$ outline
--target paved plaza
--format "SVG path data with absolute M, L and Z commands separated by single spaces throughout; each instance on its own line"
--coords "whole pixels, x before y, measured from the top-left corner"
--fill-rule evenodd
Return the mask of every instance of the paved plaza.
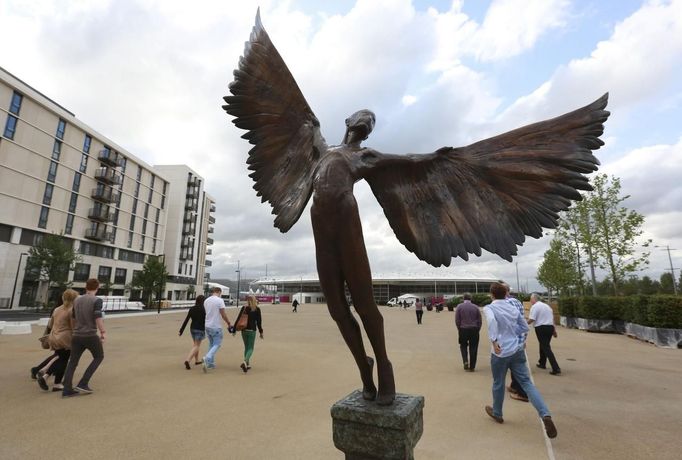
M 359 386 L 359 377 L 350 354 L 324 305 L 302 305 L 296 315 L 285 305 L 262 305 L 265 340 L 257 340 L 251 371 L 245 375 L 239 368 L 243 347 L 241 338 L 227 335 L 216 360 L 218 368 L 205 375 L 198 366 L 187 372 L 182 365 L 191 343 L 189 336 L 177 337 L 185 312 L 106 317 L 105 360 L 91 382 L 93 394 L 64 399 L 57 393 L 44 393 L 29 377 L 29 369 L 46 357 L 37 340 L 43 329 L 34 325 L 32 335 L 0 335 L 0 459 L 65 459 L 183 459 L 206 458 L 249 459 L 343 459 L 332 443 L 330 406 Z M 398 392 L 425 396 L 424 433 L 415 451 L 416 459 L 676 459 L 682 456 L 682 350 L 661 349 L 621 335 L 597 334 L 559 328 L 559 338 L 551 342 L 564 374 L 557 377 L 532 366 L 532 375 L 553 414 L 559 433 L 550 444 L 531 405 L 506 398 L 503 425 L 498 425 L 485 414 L 483 407 L 491 402 L 489 348 L 483 328 L 476 373 L 462 371 L 453 312 L 424 312 L 424 325 L 416 326 L 414 311 L 381 307 L 385 320 L 387 346 L 395 371 Z M 531 364 L 538 360 L 537 341 L 531 332 L 527 350 Z M 91 358 L 87 351 L 76 375 L 77 379 Z M 231 308 L 227 313 L 233 320 L 237 311 Z

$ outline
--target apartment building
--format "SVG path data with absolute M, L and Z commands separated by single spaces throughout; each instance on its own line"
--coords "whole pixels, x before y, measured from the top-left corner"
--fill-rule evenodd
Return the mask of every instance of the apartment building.
M 206 241 L 202 239 L 202 225 L 210 218 L 201 214 L 199 207 L 204 205 L 201 178 L 187 167 L 171 167 L 191 171 L 191 177 L 174 182 L 164 174 L 164 167 L 154 168 L 77 119 L 74 114 L 6 71 L 0 68 L 0 174 L 0 308 L 32 305 L 37 295 L 38 283 L 24 276 L 28 250 L 46 233 L 59 234 L 82 258 L 69 276 L 74 288 L 82 290 L 86 279 L 96 277 L 100 279 L 104 293 L 139 298 L 140 293 L 126 287 L 149 255 L 161 256 L 174 262 L 168 269 L 173 275 L 173 299 L 181 289 L 185 299 L 195 291 L 202 292 L 205 274 L 205 257 Z M 175 215 L 177 206 L 195 214 L 197 228 L 194 234 L 183 234 Z M 185 209 L 186 200 L 171 202 L 170 197 L 177 194 L 189 196 L 190 182 L 195 208 Z M 192 235 L 192 257 L 184 259 L 182 239 Z

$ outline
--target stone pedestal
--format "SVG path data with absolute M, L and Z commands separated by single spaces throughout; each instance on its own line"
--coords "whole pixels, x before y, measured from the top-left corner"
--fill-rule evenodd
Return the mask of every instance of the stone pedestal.
M 345 454 L 346 460 L 384 459 L 410 460 L 414 458 L 413 451 L 423 432 L 423 417 L 424 397 L 397 393 L 394 403 L 390 406 L 379 406 L 375 402 L 363 400 L 361 391 L 356 390 L 333 405 L 331 411 L 333 422 L 333 435 L 334 445 Z

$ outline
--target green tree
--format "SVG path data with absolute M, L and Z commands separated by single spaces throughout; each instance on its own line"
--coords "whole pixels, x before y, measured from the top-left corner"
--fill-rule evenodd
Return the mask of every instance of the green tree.
M 26 272 L 34 274 L 38 281 L 45 283 L 47 288 L 42 296 L 43 298 L 43 303 L 46 303 L 48 292 L 51 288 L 60 291 L 67 289 L 71 284 L 68 280 L 69 271 L 75 269 L 75 264 L 82 260 L 74 251 L 72 245 L 65 240 L 62 235 L 50 234 L 45 234 L 39 240 L 37 244 L 29 249 L 26 267 Z
M 626 209 L 622 204 L 630 195 L 621 196 L 621 189 L 620 178 L 603 175 L 596 176 L 592 182 L 594 190 L 587 195 L 587 205 L 589 209 L 589 225 L 595 258 L 600 268 L 606 270 L 612 286 L 612 294 L 620 294 L 620 283 L 628 276 L 644 268 L 648 263 L 649 252 L 638 252 L 638 241 L 643 232 L 644 217 L 635 211 Z M 642 247 L 648 247 L 652 240 L 647 240 L 642 243 Z
M 142 298 L 147 307 L 151 307 L 152 296 L 156 294 L 158 298 L 164 290 L 169 275 L 165 264 L 159 256 L 149 256 L 143 266 L 142 271 L 136 271 L 130 284 L 131 288 L 142 289 Z
M 657 293 L 660 289 L 660 285 L 658 281 L 653 281 L 649 276 L 645 275 L 641 279 L 639 283 L 639 293 L 646 295 L 652 295 Z
M 543 261 L 538 269 L 537 276 L 538 281 L 551 292 L 558 293 L 562 295 L 569 295 L 572 289 L 576 288 L 579 284 L 580 274 L 575 263 L 575 248 L 569 243 L 568 243 L 558 232 L 550 242 L 550 247 L 544 254 Z
M 661 274 L 660 281 L 660 294 L 674 294 L 673 277 L 671 273 L 666 273 Z

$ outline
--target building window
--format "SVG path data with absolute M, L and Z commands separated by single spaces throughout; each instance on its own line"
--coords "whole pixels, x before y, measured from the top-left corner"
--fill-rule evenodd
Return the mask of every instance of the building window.
M 49 208 L 45 206 L 44 205 L 41 209 L 40 214 L 38 225 L 39 229 L 40 228 L 46 229 L 47 223 L 49 212 Z
M 4 131 L 3 136 L 9 139 L 13 139 L 16 129 L 17 122 L 17 118 L 12 115 L 8 115 L 7 117 L 6 124 Z
M 153 198 L 153 189 L 151 188 L 149 189 L 148 200 L 146 200 L 150 203 L 152 202 Z
M 81 179 L 81 174 L 77 172 L 74 175 L 73 186 L 72 184 L 72 189 L 74 192 L 78 192 L 79 190 Z
M 130 232 L 134 231 L 135 221 L 135 216 L 133 215 L 131 215 L 129 230 L 132 231 Z
M 148 222 L 145 218 L 143 221 L 142 229 L 142 233 L 145 235 L 146 235 L 147 223 Z
M 140 250 L 140 251 L 144 251 L 145 241 L 145 235 L 141 235 Z
M 70 234 L 72 233 L 74 218 L 74 214 L 67 214 L 67 217 L 65 229 L 65 234 Z
M 138 165 L 137 177 L 137 181 L 139 182 L 141 181 L 142 173 L 142 167 Z
M 157 222 L 155 225 L 154 236 L 154 238 L 158 238 L 158 233 L 159 225 Z
M 121 160 L 121 170 L 123 174 L 125 174 L 127 165 L 127 158 L 123 157 Z
M 88 156 L 87 154 L 83 154 L 82 156 L 80 165 L 79 170 L 81 173 L 85 173 L 87 169 L 88 160 Z
M 132 213 L 133 215 L 136 214 L 137 210 L 138 200 L 135 198 L 133 201 Z
M 56 137 L 62 140 L 63 140 L 64 136 L 66 122 L 62 119 L 59 119 L 58 125 L 56 133 Z
M 122 268 L 117 268 L 116 267 L 115 272 L 114 284 L 125 284 L 127 275 L 127 270 Z
M 48 206 L 51 204 L 51 200 L 52 200 L 54 186 L 53 185 L 48 183 L 45 188 L 43 200 L 43 204 Z
M 160 210 L 158 207 L 156 210 L 156 215 L 155 222 L 158 224 L 160 217 Z
M 110 233 L 109 241 L 111 244 L 115 244 L 116 240 L 116 230 L 114 227 Z M 113 253 L 112 251 L 112 257 L 110 258 L 113 258 Z
M 61 148 L 62 142 L 58 140 L 55 140 L 53 146 L 52 159 L 56 161 L 59 161 L 61 152 Z
M 100 266 L 98 272 L 98 277 L 97 279 L 102 283 L 110 283 L 111 279 L 111 275 L 112 269 L 111 267 L 104 266 Z
M 23 96 L 17 92 L 15 91 L 14 91 L 11 102 L 9 111 L 14 114 L 18 116 L 20 115 L 20 110 L 22 102 Z
M 133 235 L 134 235 L 132 231 L 130 231 L 128 237 L 127 246 L 128 248 L 132 248 L 133 240 Z M 119 252 L 120 254 L 120 251 Z
M 193 267 L 191 264 L 189 267 L 189 276 L 192 276 Z
M 146 203 L 145 205 L 144 218 L 146 219 L 148 218 L 149 210 L 149 203 Z
M 92 140 L 91 136 L 90 136 L 86 134 L 84 138 L 83 151 L 83 152 L 88 153 L 89 153 L 91 145 Z
M 164 209 L 166 195 L 167 187 L 168 183 L 164 181 L 163 184 L 163 189 L 161 201 L 161 209 Z
M 53 182 L 55 181 L 58 164 L 54 161 L 51 161 L 48 172 L 47 182 Z
M 156 253 L 156 249 L 157 241 L 155 238 L 153 241 L 152 249 L 152 253 Z
M 114 217 L 112 222 L 114 226 L 118 226 L 118 222 L 119 218 L 120 209 L 117 208 L 114 214 Z
M 181 263 L 179 264 L 178 273 L 180 275 L 182 275 L 182 270 L 183 264 Z
M 91 266 L 90 264 L 76 263 L 74 271 L 74 281 L 86 281 L 89 279 Z
M 77 202 L 78 198 L 78 194 L 74 192 L 71 195 L 69 207 L 69 212 L 71 213 L 75 213 L 76 209 Z
M 134 195 L 135 198 L 138 198 L 139 194 L 140 187 L 140 183 L 138 182 L 136 182 L 135 190 Z

